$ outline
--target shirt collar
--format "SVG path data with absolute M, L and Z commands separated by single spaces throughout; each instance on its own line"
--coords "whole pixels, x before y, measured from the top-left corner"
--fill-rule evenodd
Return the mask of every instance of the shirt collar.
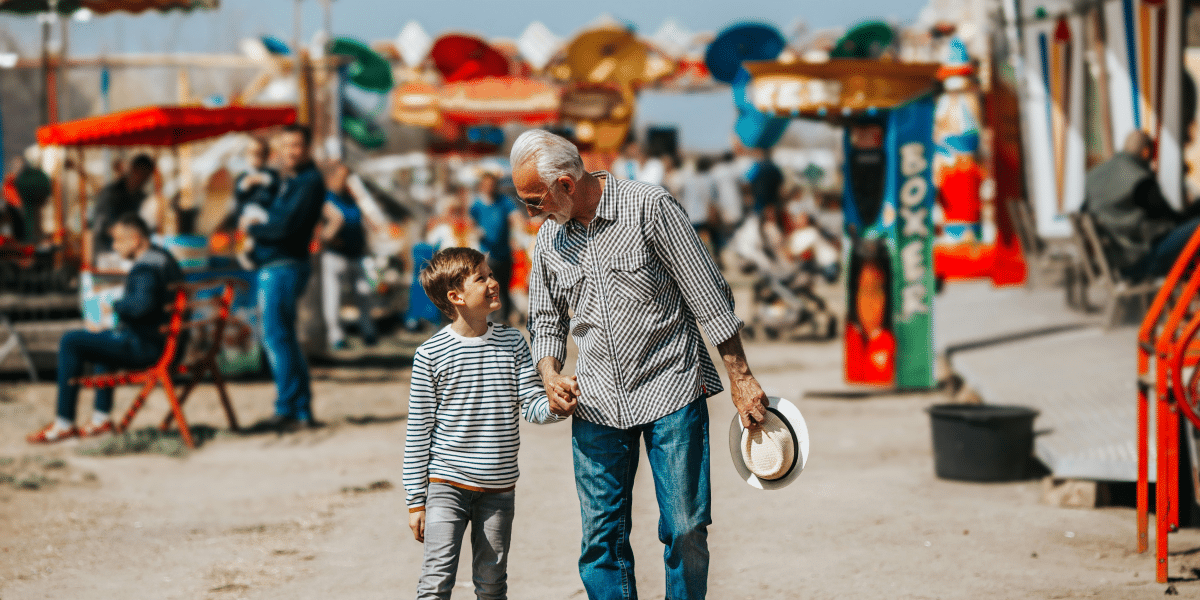
M 495 338 L 495 328 L 493 323 L 489 322 L 487 331 L 482 336 L 474 337 L 469 337 L 463 336 L 454 331 L 450 325 L 445 326 L 443 329 L 451 338 L 456 340 L 460 343 L 471 346 L 483 345 L 491 341 Z
M 596 218 L 601 218 L 610 221 L 615 221 L 617 218 L 617 211 L 616 186 L 617 178 L 611 175 L 608 171 L 600 170 L 589 174 L 596 178 L 605 177 L 605 183 L 600 200 L 597 207 Z

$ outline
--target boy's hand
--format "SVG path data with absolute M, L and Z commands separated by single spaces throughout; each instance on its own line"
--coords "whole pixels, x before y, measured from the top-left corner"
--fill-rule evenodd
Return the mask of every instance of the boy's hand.
M 568 377 L 556 374 L 547 378 L 545 387 L 549 402 L 549 408 L 552 413 L 559 416 L 570 416 L 575 411 L 580 393 L 579 387 L 575 376 Z
M 425 523 L 425 511 L 423 510 L 409 513 L 409 524 L 414 536 L 415 540 L 424 543 Z

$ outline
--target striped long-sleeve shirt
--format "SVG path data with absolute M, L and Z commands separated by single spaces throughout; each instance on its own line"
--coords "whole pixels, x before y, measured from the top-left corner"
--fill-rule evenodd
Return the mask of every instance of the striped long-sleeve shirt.
M 438 482 L 478 491 L 508 491 L 518 480 L 519 412 L 531 423 L 555 422 L 563 418 L 550 412 L 548 400 L 524 339 L 516 329 L 503 325 L 491 325 L 485 335 L 474 338 L 462 337 L 447 326 L 420 346 L 414 356 L 403 470 L 403 479 L 409 511 L 423 510 L 429 482 Z
M 567 335 L 572 337 L 580 349 L 575 369 L 581 394 L 574 417 L 611 427 L 628 428 L 656 420 L 677 410 L 701 396 L 710 396 L 722 391 L 722 384 L 699 331 L 701 326 L 713 344 L 721 344 L 738 333 L 743 323 L 735 314 L 731 289 L 697 236 L 683 208 L 662 187 L 619 179 L 602 171 L 591 175 L 607 178 L 594 218 L 586 227 L 573 219 L 563 226 L 548 219 L 538 232 L 530 280 L 530 327 L 534 362 L 552 356 L 565 363 Z

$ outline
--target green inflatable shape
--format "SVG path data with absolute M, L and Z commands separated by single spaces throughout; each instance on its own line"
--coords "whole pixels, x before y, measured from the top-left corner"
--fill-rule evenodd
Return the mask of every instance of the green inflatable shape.
M 329 49 L 330 54 L 346 56 L 355 59 L 348 66 L 349 82 L 363 90 L 378 93 L 387 93 L 392 89 L 394 82 L 391 66 L 387 59 L 377 53 L 361 42 L 350 38 L 335 38 Z
M 342 117 L 342 128 L 345 133 L 364 149 L 376 149 L 385 145 L 387 140 L 385 132 L 374 122 L 358 117 L 346 115 Z
M 831 58 L 877 59 L 893 44 L 895 37 L 895 32 L 891 26 L 881 21 L 867 21 L 858 24 L 853 27 L 839 40 L 830 54 Z

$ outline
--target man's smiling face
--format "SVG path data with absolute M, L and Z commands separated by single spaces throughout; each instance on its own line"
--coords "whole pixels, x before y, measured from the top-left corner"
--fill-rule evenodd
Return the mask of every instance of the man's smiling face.
M 525 204 L 530 217 L 544 215 L 561 225 L 565 225 L 572 217 L 574 202 L 567 190 L 566 177 L 555 180 L 551 186 L 547 186 L 539 177 L 532 160 L 514 170 L 513 181 L 518 195 Z M 571 192 L 576 189 L 575 185 L 570 185 Z

